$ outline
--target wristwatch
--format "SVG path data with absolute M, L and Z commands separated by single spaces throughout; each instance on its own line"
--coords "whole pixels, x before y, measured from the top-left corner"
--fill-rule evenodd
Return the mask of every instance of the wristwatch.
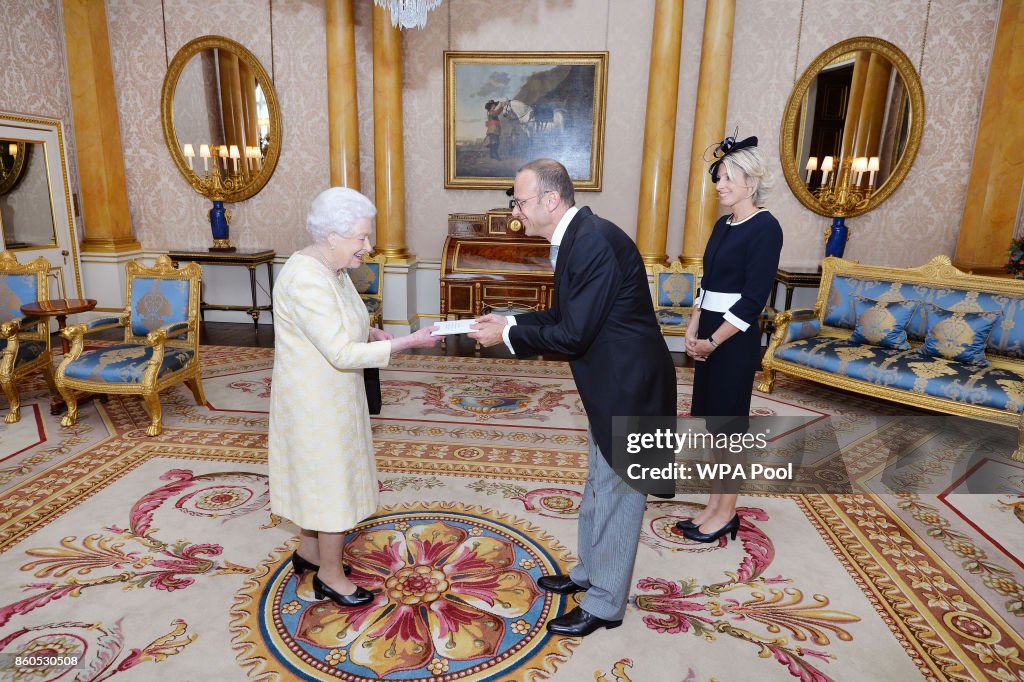
M 709 336 L 707 340 L 709 341 L 713 348 L 717 349 L 720 345 L 714 340 L 712 336 Z

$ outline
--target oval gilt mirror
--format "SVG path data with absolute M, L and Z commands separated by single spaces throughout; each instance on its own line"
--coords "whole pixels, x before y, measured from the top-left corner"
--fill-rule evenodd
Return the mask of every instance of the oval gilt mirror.
M 924 98 L 920 79 L 907 56 L 895 46 L 879 38 L 857 37 L 840 42 L 821 53 L 807 68 L 793 89 L 784 112 L 780 136 L 780 157 L 786 181 L 800 202 L 815 213 L 831 217 L 860 215 L 876 207 L 890 195 L 906 177 L 920 146 L 924 123 Z
M 195 191 L 211 199 L 235 202 L 249 198 L 261 190 L 272 174 L 280 155 L 282 135 L 280 107 L 270 77 L 253 54 L 239 43 L 220 36 L 203 36 L 188 43 L 174 56 L 164 80 L 161 101 L 161 114 L 164 136 L 175 165 Z

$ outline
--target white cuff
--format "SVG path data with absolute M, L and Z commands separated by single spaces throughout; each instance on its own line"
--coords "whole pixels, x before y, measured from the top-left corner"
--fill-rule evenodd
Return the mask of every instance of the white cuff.
M 727 310 L 723 315 L 724 320 L 728 322 L 737 328 L 742 332 L 746 331 L 750 325 Z
M 510 341 L 509 335 L 509 331 L 511 327 L 516 325 L 515 316 L 506 316 L 507 323 L 502 332 L 502 337 L 506 346 L 513 355 L 515 351 Z

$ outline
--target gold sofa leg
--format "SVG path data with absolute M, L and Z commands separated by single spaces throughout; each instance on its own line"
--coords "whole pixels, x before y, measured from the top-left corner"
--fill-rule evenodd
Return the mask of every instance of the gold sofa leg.
M 763 371 L 763 380 L 757 384 L 757 390 L 766 393 L 772 393 L 776 379 L 775 374 L 775 370 L 771 368 L 765 368 Z
M 1012 456 L 1013 461 L 1024 462 L 1024 412 L 1022 412 L 1019 422 L 1018 431 L 1018 446 Z

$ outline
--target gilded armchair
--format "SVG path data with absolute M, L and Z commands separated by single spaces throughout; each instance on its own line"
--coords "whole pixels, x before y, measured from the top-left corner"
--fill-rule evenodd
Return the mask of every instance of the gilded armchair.
M 382 253 L 374 256 L 364 256 L 361 267 L 349 270 L 350 277 L 355 287 L 367 308 L 372 327 L 382 328 L 383 300 L 383 277 L 386 258 Z
M 9 402 L 9 411 L 5 418 L 5 423 L 17 423 L 20 419 L 20 399 L 18 381 L 33 371 L 41 370 L 53 397 L 57 395 L 51 350 L 48 319 L 24 317 L 19 307 L 28 303 L 48 299 L 47 276 L 50 265 L 46 259 L 39 257 L 26 264 L 20 264 L 10 251 L 0 251 L 0 385 Z
M 146 434 L 156 436 L 162 432 L 162 413 L 159 392 L 176 383 L 184 381 L 199 405 L 206 404 L 200 374 L 198 322 L 199 318 L 201 267 L 196 262 L 176 270 L 168 256 L 160 256 L 152 268 L 137 260 L 126 265 L 127 282 L 126 309 L 118 318 L 107 318 L 67 327 L 60 333 L 71 342 L 71 350 L 58 367 L 56 380 L 58 389 L 68 405 L 68 412 L 62 420 L 62 426 L 73 426 L 78 419 L 77 392 L 142 395 L 152 420 Z M 83 352 L 85 333 L 124 327 L 124 343 Z
M 656 316 L 663 335 L 685 335 L 689 322 L 701 275 L 701 265 L 684 266 L 678 261 L 673 261 L 670 266 L 654 265 L 652 269 L 654 287 L 653 298 Z

